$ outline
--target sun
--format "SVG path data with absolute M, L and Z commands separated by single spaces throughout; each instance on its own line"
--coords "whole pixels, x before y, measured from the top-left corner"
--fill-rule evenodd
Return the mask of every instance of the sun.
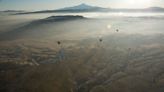
M 127 0 L 128 5 L 132 7 L 145 7 L 150 6 L 153 2 L 153 0 Z

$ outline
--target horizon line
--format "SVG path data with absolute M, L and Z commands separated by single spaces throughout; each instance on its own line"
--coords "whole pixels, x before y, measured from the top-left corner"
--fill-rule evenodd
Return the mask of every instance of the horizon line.
M 63 7 L 54 9 L 45 9 L 37 10 L 33 10 L 19 9 L 8 9 L 0 10 L 0 12 L 11 11 L 39 11 L 52 10 L 59 10 L 63 8 L 66 8 L 78 6 L 84 4 L 90 6 L 103 8 L 110 9 L 135 9 L 133 10 L 138 9 L 143 9 L 155 7 L 164 8 L 164 7 L 158 6 L 153 6 L 141 8 L 131 8 L 121 7 L 123 8 L 119 7 L 121 8 L 111 7 L 105 7 L 93 5 L 84 3 L 80 3 L 82 4 L 78 4 L 70 6 Z

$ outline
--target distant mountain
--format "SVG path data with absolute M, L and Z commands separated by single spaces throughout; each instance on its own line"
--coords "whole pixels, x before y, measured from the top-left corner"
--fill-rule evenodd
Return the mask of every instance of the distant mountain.
M 161 11 L 164 12 L 164 8 L 160 7 L 149 7 L 151 8 L 147 8 L 146 10 L 159 12 Z
M 83 3 L 83 4 L 78 5 L 76 6 L 63 8 L 59 10 L 76 10 L 74 9 L 82 10 L 89 9 L 98 8 L 100 7 L 96 7 L 88 5 Z
M 19 14 L 24 14 L 37 13 L 48 13 L 61 12 L 100 12 L 109 11 L 110 9 L 111 8 L 106 8 L 94 6 L 89 5 L 82 3 L 84 4 L 82 4 L 75 6 L 71 7 L 67 7 L 55 10 L 49 10 L 39 11 L 31 12 L 21 13 Z
M 83 4 L 78 5 L 70 7 L 67 7 L 55 10 L 48 10 L 38 11 L 30 12 L 16 13 L 19 14 L 24 14 L 39 13 L 49 13 L 60 12 L 71 13 L 76 12 L 74 13 L 79 12 L 164 12 L 164 8 L 160 7 L 152 7 L 141 9 L 128 9 L 124 8 L 126 9 L 122 8 L 118 9 L 110 8 L 106 8 L 95 6 L 88 5 L 83 3 Z
M 6 11 L 1 11 L 4 12 L 26 12 L 22 10 L 4 10 Z
M 63 16 L 51 16 L 47 18 L 36 20 L 35 20 L 24 25 L 20 27 L 13 29 L 7 31 L 0 34 L 0 41 L 8 40 L 12 40 L 17 39 L 21 37 L 29 36 L 34 35 L 38 35 L 36 34 L 31 33 L 35 31 L 31 29 L 34 29 L 40 27 L 43 25 L 45 25 L 55 23 L 60 23 L 68 21 L 83 20 L 87 20 L 88 18 L 81 16 L 77 15 L 73 16 L 75 15 L 65 15 Z M 41 34 L 41 32 L 45 33 L 46 31 L 39 30 L 38 33 Z M 29 31 L 30 30 L 32 31 Z M 29 34 L 31 35 L 28 35 Z
M 76 6 L 63 8 L 61 9 L 57 9 L 60 11 L 95 11 L 106 10 L 108 8 L 104 8 L 95 6 L 88 5 L 83 3 L 83 4 L 78 5 Z
M 148 7 L 150 8 L 137 9 L 132 9 L 128 8 L 130 9 L 126 8 L 122 8 L 118 9 L 117 7 L 117 9 L 113 9 L 113 8 L 108 11 L 109 12 L 164 12 L 164 8 L 160 7 Z
M 85 17 L 78 15 L 75 16 L 71 15 L 65 15 L 63 16 L 51 16 L 47 18 L 36 21 L 33 22 L 32 25 L 35 24 L 42 24 L 56 22 L 63 21 L 67 21 L 70 20 L 68 21 L 74 20 L 87 19 Z

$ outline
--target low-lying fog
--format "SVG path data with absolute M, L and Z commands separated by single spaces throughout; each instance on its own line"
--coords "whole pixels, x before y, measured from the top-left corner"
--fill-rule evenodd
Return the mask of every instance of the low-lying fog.
M 88 19 L 73 20 L 60 22 L 40 23 L 34 23 L 32 22 L 37 21 L 43 19 L 44 19 L 53 15 L 61 15 L 59 14 L 37 14 L 17 15 L 13 15 L 1 16 L 0 19 L 1 24 L 0 25 L 0 31 L 1 35 L 0 40 L 3 39 L 7 40 L 7 39 L 11 38 L 12 40 L 20 38 L 23 39 L 29 38 L 31 39 L 44 38 L 48 39 L 50 38 L 64 40 L 69 40 L 67 39 L 73 40 L 82 39 L 95 38 L 113 35 L 119 35 L 121 36 L 132 35 L 132 37 L 139 35 L 146 36 L 163 35 L 163 31 L 164 27 L 162 24 L 164 24 L 164 15 L 161 13 L 156 14 L 154 13 L 147 13 L 149 14 L 139 13 L 135 14 L 131 13 L 107 13 L 106 15 L 103 13 L 78 13 L 73 15 L 81 15 L 87 18 Z M 60 14 L 63 15 L 70 15 L 72 14 Z M 119 32 L 115 31 L 118 30 Z

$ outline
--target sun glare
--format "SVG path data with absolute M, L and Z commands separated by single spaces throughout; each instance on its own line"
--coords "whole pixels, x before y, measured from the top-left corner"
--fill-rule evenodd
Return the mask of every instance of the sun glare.
M 153 2 L 153 0 L 128 0 L 127 2 L 129 6 L 130 4 L 130 6 L 135 8 L 136 7 L 142 7 L 140 8 L 150 6 Z
M 112 26 L 109 24 L 107 26 L 108 29 L 111 29 Z

